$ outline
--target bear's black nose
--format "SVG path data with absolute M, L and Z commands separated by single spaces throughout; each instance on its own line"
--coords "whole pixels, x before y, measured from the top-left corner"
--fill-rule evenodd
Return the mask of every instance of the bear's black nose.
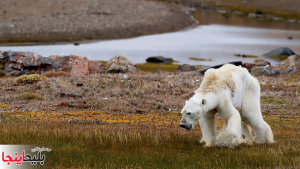
M 180 127 L 185 128 L 186 127 L 185 124 L 180 124 Z

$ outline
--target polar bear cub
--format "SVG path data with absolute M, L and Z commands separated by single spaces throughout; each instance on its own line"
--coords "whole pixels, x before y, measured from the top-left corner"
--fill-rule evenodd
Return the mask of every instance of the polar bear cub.
M 206 71 L 204 78 L 199 88 L 195 92 L 194 96 L 187 101 L 181 112 L 182 116 L 180 126 L 188 130 L 192 129 L 197 123 L 199 121 L 203 136 L 200 142 L 205 142 L 207 146 L 224 146 L 233 147 L 243 143 L 252 144 L 253 141 L 257 143 L 273 143 L 273 135 L 270 127 L 263 119 L 260 107 L 260 86 L 257 79 L 252 76 L 247 70 L 247 69 L 229 64 L 227 64 L 218 69 L 210 69 Z M 224 121 L 226 125 L 225 129 L 217 135 L 216 123 L 214 116 L 217 112 Z M 251 127 L 255 133 L 255 137 L 252 136 Z

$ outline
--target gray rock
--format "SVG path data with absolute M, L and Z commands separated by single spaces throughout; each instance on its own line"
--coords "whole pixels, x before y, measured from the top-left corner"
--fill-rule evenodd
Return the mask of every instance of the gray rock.
M 162 56 L 153 56 L 148 58 L 147 57 L 146 62 L 155 63 L 169 63 L 174 60 L 171 58 L 166 58 Z
M 255 76 L 260 75 L 275 76 L 279 76 L 277 75 L 281 74 L 281 70 L 279 68 L 275 67 L 268 66 L 270 67 L 262 66 L 256 66 L 251 69 L 251 74 L 253 75 L 257 75 Z
M 110 59 L 106 65 L 107 69 L 106 73 L 121 73 L 132 72 L 136 72 L 139 70 L 136 67 L 136 65 L 125 57 L 123 56 L 117 55 L 119 56 L 114 56 L 114 57 Z
M 268 57 L 279 55 L 288 56 L 294 55 L 295 53 L 289 48 L 284 47 L 280 47 L 280 48 L 275 49 L 269 52 L 264 54 L 263 56 Z
M 177 72 L 187 72 L 196 71 L 196 68 L 195 67 L 188 64 L 182 64 L 184 65 L 180 65 L 177 70 Z
M 82 95 L 77 93 L 72 93 L 62 92 L 60 96 L 63 97 L 69 97 L 78 98 L 82 98 Z

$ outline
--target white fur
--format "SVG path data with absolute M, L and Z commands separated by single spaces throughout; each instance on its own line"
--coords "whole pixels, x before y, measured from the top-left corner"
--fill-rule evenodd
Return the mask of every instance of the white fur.
M 263 119 L 260 107 L 260 87 L 257 79 L 250 75 L 247 69 L 231 65 L 225 65 L 219 69 L 210 69 L 206 72 L 202 83 L 199 88 L 195 93 L 195 94 L 186 104 L 181 112 L 183 117 L 179 125 L 189 130 L 195 126 L 198 120 L 202 130 L 203 136 L 200 142 L 205 142 L 207 146 L 214 146 L 212 145 L 233 147 L 243 143 L 252 144 L 253 141 L 260 143 L 273 143 L 273 135 L 270 127 Z M 224 120 L 226 125 L 224 130 L 217 135 L 216 124 L 214 116 L 218 111 L 220 117 Z M 251 127 L 255 133 L 254 139 L 251 133 Z

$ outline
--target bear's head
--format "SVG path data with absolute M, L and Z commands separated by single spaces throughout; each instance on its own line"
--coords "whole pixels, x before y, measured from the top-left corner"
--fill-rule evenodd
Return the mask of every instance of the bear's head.
M 186 101 L 186 103 L 184 107 L 181 112 L 182 116 L 182 118 L 179 125 L 180 125 L 180 127 L 187 129 L 185 130 L 189 130 L 191 129 L 196 125 L 198 120 L 203 116 L 203 114 L 207 112 L 207 102 L 205 98 L 201 99 L 194 97 L 193 97 L 188 101 Z

